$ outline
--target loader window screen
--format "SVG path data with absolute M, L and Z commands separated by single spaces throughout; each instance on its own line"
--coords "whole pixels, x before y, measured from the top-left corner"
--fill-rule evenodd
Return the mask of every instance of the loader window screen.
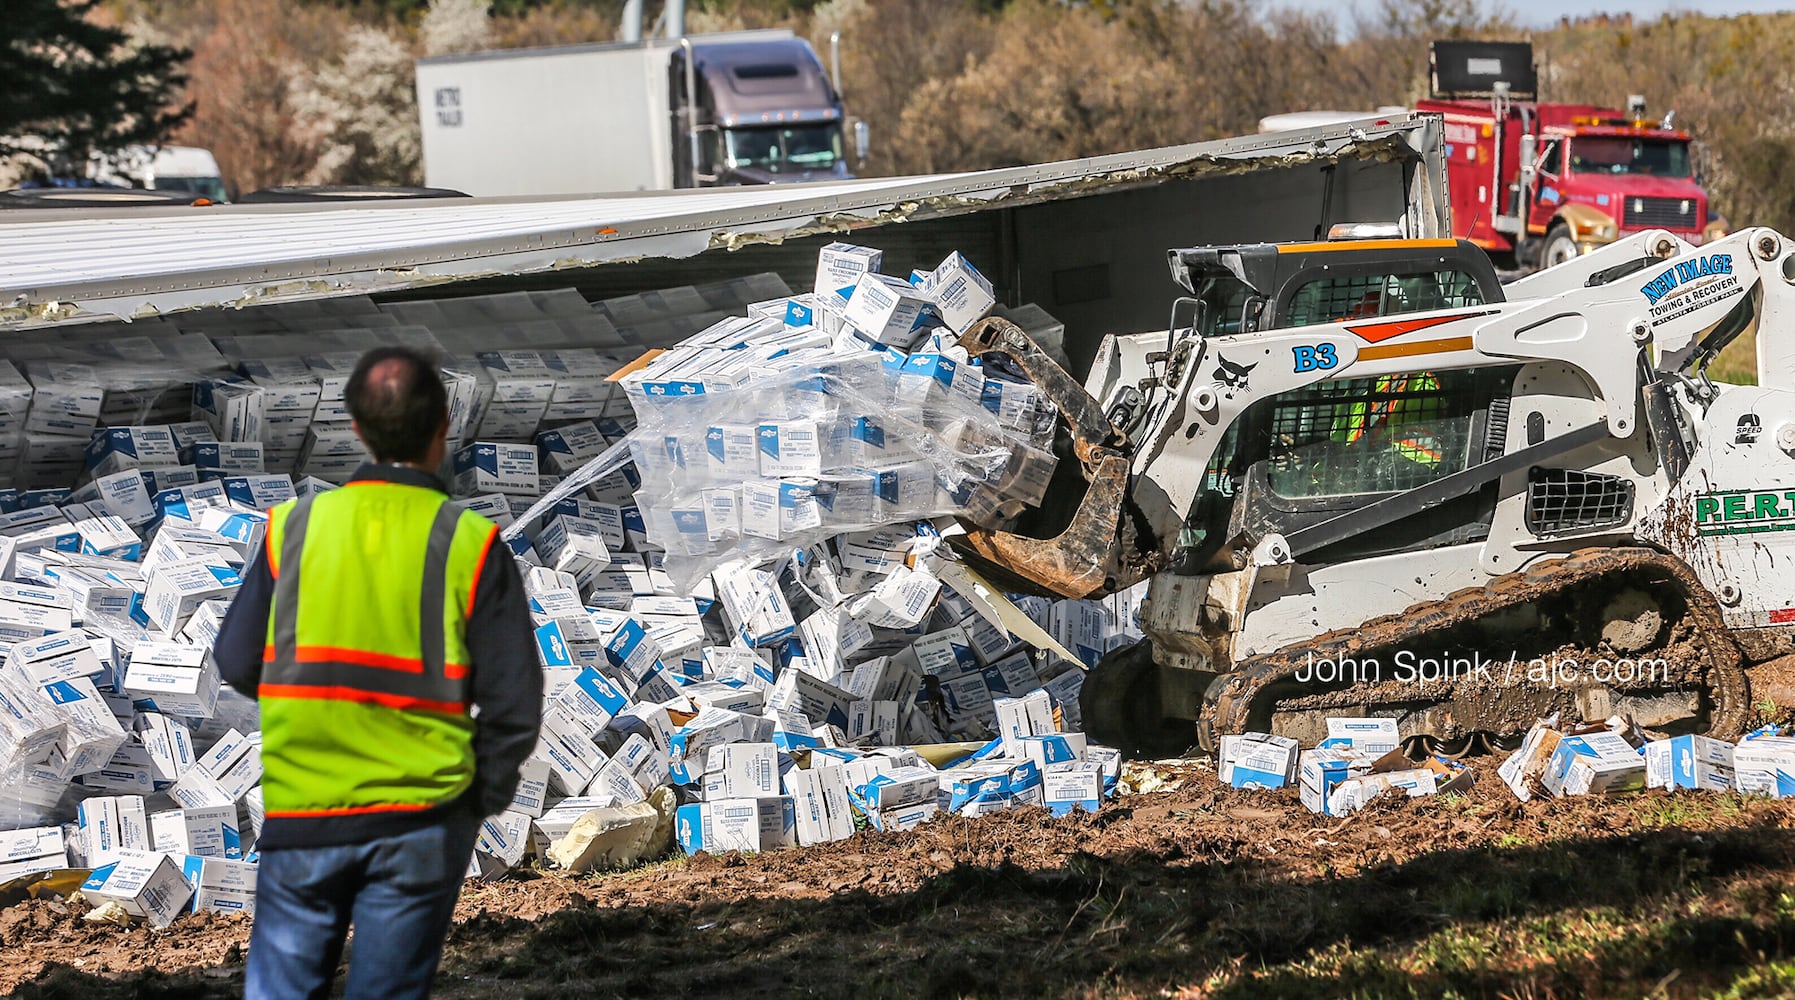
M 1275 495 L 1290 499 L 1372 494 L 1409 490 L 1464 469 L 1470 464 L 1477 391 L 1475 371 L 1422 372 L 1319 383 L 1275 398 L 1270 417 L 1267 481 Z
M 1284 326 L 1297 327 L 1379 316 L 1481 305 L 1484 299 L 1475 278 L 1467 272 L 1455 269 L 1443 271 L 1330 277 L 1304 284 L 1292 296 Z

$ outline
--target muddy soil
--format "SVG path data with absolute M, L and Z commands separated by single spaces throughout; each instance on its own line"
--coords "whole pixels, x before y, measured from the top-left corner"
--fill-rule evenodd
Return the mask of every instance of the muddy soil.
M 1095 814 L 1057 818 L 1033 808 L 972 820 L 948 817 L 906 834 L 869 832 L 820 848 L 675 860 L 630 871 L 579 877 L 527 872 L 464 891 L 438 985 L 439 996 L 748 997 L 1418 995 L 1704 995 L 1766 962 L 1780 962 L 1795 939 L 1795 905 L 1785 888 L 1795 875 L 1795 802 L 1655 792 L 1620 798 L 1517 802 L 1483 759 L 1477 784 L 1466 796 L 1380 802 L 1353 818 L 1313 816 L 1291 792 L 1239 792 L 1219 787 L 1208 770 L 1188 765 L 1163 771 L 1176 789 L 1125 797 Z M 221 997 L 240 994 L 248 924 L 239 918 L 188 916 L 162 932 L 83 923 L 83 906 L 36 900 L 0 911 L 0 988 L 28 997 Z M 1608 944 L 1503 960 L 1500 941 L 1608 924 L 1624 929 Z M 1442 934 L 1485 934 L 1484 959 L 1436 955 Z

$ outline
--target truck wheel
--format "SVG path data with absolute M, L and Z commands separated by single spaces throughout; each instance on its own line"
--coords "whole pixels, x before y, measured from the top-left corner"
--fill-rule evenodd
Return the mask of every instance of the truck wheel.
M 1547 268 L 1573 259 L 1579 255 L 1578 247 L 1571 235 L 1569 228 L 1560 222 L 1551 228 L 1540 253 L 1540 268 Z
M 1085 677 L 1079 698 L 1084 731 L 1095 743 L 1120 749 L 1126 758 L 1165 757 L 1183 753 L 1196 743 L 1196 727 L 1192 722 L 1165 717 L 1159 676 L 1161 669 L 1153 660 L 1150 640 L 1143 640 L 1108 652 Z

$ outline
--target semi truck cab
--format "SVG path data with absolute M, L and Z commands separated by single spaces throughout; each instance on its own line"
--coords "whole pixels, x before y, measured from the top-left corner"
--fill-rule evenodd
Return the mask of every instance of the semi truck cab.
M 704 42 L 674 50 L 668 71 L 675 109 L 693 108 L 689 125 L 676 110 L 674 148 L 689 154 L 676 160 L 676 187 L 793 182 L 850 178 L 843 133 L 844 115 L 840 96 L 808 42 L 792 37 L 730 42 Z M 688 80 L 695 88 L 697 101 L 686 101 Z M 687 72 L 688 52 L 692 57 L 692 72 Z

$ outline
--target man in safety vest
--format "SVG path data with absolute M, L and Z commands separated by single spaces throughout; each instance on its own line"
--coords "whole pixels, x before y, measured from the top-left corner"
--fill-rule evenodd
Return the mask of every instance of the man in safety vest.
M 346 385 L 345 400 L 357 434 L 375 461 L 360 468 L 346 488 L 280 504 L 270 512 L 267 535 L 219 632 L 214 653 L 225 680 L 260 702 L 264 809 L 255 917 L 247 963 L 247 997 L 321 997 L 329 993 L 351 924 L 356 938 L 346 984 L 348 997 L 426 997 L 482 819 L 507 808 L 519 779 L 518 767 L 536 745 L 542 690 L 527 602 L 518 570 L 494 523 L 451 503 L 436 473 L 445 455 L 449 413 L 440 374 L 430 359 L 405 348 L 382 348 L 363 355 Z
M 1371 398 L 1354 402 L 1336 410 L 1331 435 L 1334 441 L 1347 444 L 1370 443 L 1416 467 L 1430 471 L 1436 469 L 1445 457 L 1441 441 L 1428 422 L 1441 415 L 1427 412 L 1429 406 L 1439 408 L 1440 400 L 1408 395 L 1414 393 L 1437 392 L 1440 384 L 1430 371 L 1379 376 L 1373 385 Z

